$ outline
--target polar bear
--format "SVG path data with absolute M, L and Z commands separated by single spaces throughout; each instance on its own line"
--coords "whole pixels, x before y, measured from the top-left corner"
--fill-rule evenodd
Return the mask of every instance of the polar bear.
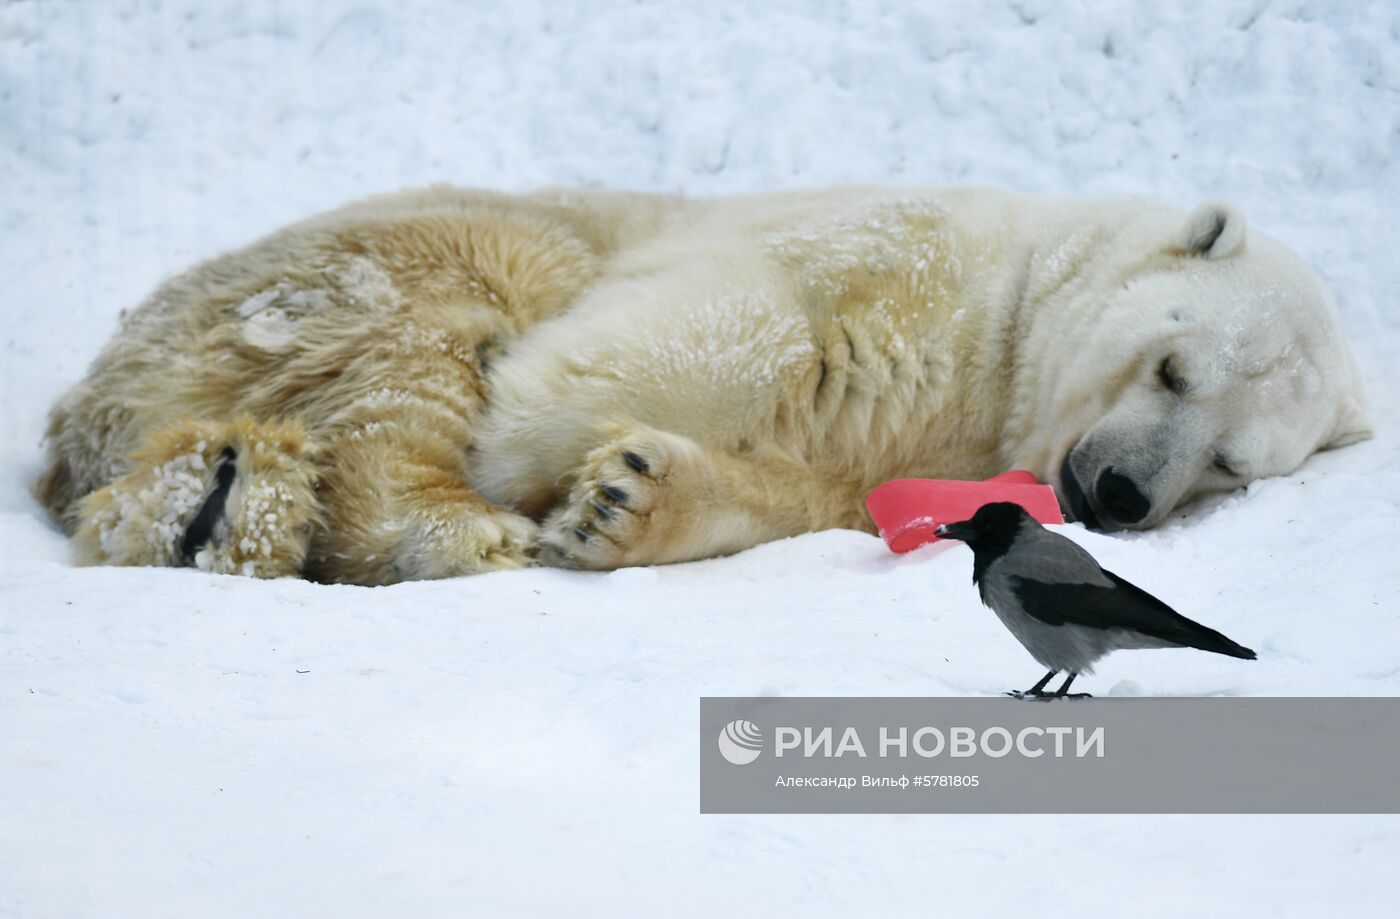
M 1053 484 L 1071 515 L 1102 529 L 1153 527 L 1182 501 L 1295 469 L 1310 453 L 1368 437 L 1360 383 L 1328 291 L 1292 252 L 1247 225 L 1234 205 L 1211 201 L 1186 214 L 1150 200 L 1051 198 L 983 188 L 892 189 L 850 188 L 713 199 L 558 189 L 519 197 L 441 187 L 373 198 L 306 221 L 172 279 L 127 317 L 86 378 L 54 407 L 49 432 L 50 464 L 36 491 L 75 537 L 78 559 L 85 563 L 197 565 L 208 570 L 366 584 L 451 576 L 538 563 L 597 569 L 705 558 L 822 527 L 872 528 L 862 502 L 872 486 L 902 476 L 974 478 L 1025 467 Z

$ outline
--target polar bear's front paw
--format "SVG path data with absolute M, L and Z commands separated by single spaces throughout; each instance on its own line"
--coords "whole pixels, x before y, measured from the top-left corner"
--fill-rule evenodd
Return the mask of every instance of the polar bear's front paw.
M 538 528 L 529 518 L 501 509 L 488 509 L 469 506 L 430 513 L 416 520 L 407 530 L 392 563 L 394 580 L 437 579 L 525 567 L 530 563 L 530 552 L 535 546 Z
M 543 525 L 538 554 L 539 563 L 560 567 L 600 569 L 675 560 L 676 545 L 688 507 L 703 490 L 705 465 L 701 448 L 687 438 L 638 426 L 615 429 L 613 439 L 587 457 L 565 504 L 549 515 Z

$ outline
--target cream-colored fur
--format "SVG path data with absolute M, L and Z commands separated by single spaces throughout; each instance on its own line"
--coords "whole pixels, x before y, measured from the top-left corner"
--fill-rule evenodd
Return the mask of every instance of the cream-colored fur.
M 74 535 L 75 556 L 83 564 L 140 565 L 177 565 L 187 562 L 209 571 L 270 578 L 300 574 L 318 514 L 315 467 L 308 461 L 310 447 L 299 424 L 258 424 L 246 417 L 227 423 L 190 421 L 155 432 L 132 459 L 134 469 L 108 486 L 79 499 L 75 518 L 80 524 Z M 232 450 L 237 470 L 216 539 L 186 560 L 179 551 L 182 537 L 209 491 L 209 478 L 225 448 Z
M 1292 469 L 1312 450 L 1365 435 L 1358 384 L 1326 291 L 1290 253 L 1251 230 L 1229 205 L 1208 205 L 1189 216 L 1144 200 L 1042 199 L 985 189 L 908 191 L 849 189 L 712 200 L 595 192 L 550 192 L 517 197 L 439 188 L 374 198 L 299 224 L 171 280 L 128 316 L 85 380 L 56 405 L 50 429 L 51 466 L 37 491 L 80 540 L 86 562 L 176 564 L 175 541 L 213 487 L 210 459 L 229 447 L 240 459 L 224 522 L 202 556 L 218 569 L 364 583 L 451 576 L 539 561 L 599 568 L 706 557 L 819 527 L 870 527 L 861 503 L 868 488 L 897 475 L 978 477 L 1021 466 L 1063 486 L 1064 469 L 1092 487 L 1106 469 L 1131 473 L 1151 511 L 1123 525 L 1149 526 L 1189 495 Z M 256 484 L 296 496 L 284 536 L 273 539 L 242 498 Z M 259 561 L 227 552 L 255 523 L 272 548 Z M 1163 358 L 1192 379 L 1188 390 L 1157 392 Z M 260 442 L 277 443 L 278 463 L 255 471 L 243 455 Z M 150 484 L 162 469 L 186 475 L 179 502 Z M 1226 450 L 1238 476 L 1212 473 Z

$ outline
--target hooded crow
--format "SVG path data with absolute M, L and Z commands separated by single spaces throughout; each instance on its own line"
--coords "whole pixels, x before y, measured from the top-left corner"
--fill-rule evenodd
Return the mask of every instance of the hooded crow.
M 984 505 L 968 520 L 938 527 L 939 538 L 962 540 L 974 553 L 973 579 L 984 602 L 1048 673 L 1028 691 L 1007 693 L 1018 698 L 1063 698 L 1080 672 L 1091 673 L 1094 662 L 1119 649 L 1190 647 L 1249 660 L 1256 659 L 1255 652 L 1238 644 L 1222 634 L 1178 614 L 1160 600 L 1103 568 L 1082 548 L 1064 536 L 1044 528 L 1017 504 L 1003 502 Z M 1061 671 L 1069 674 L 1061 687 L 1051 694 L 1044 687 Z

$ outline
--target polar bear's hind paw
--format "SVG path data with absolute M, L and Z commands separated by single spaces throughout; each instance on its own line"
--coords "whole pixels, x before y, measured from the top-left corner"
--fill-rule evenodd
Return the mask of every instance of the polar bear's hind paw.
M 320 515 L 316 492 L 317 471 L 311 459 L 311 448 L 300 426 L 293 422 L 258 422 L 242 417 L 232 422 L 185 421 L 156 432 L 134 456 L 131 471 L 79 501 L 74 539 L 75 558 L 80 564 L 192 566 L 206 571 L 267 578 L 299 574 Z
M 197 552 L 217 536 L 216 529 L 224 524 L 227 499 L 237 474 L 236 453 L 231 447 L 225 447 L 220 453 L 215 470 L 214 485 L 185 530 L 180 543 L 181 558 L 188 564 L 192 564 Z

